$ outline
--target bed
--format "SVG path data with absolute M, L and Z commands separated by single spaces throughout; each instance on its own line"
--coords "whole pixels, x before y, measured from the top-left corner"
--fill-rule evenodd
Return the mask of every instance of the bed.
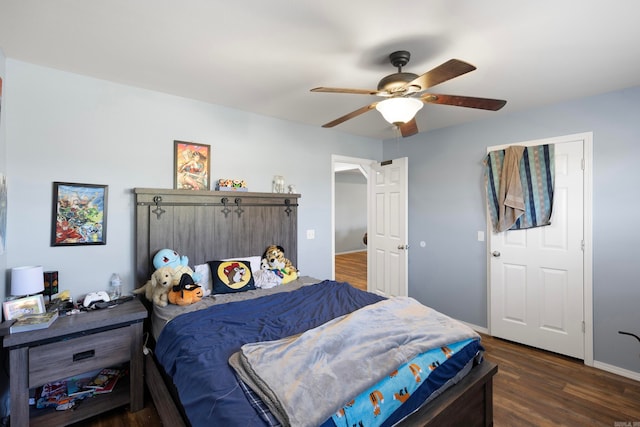
M 409 298 L 386 299 L 343 283 L 306 277 L 303 270 L 298 280 L 268 289 L 256 289 L 204 298 L 201 302 L 183 307 L 169 305 L 166 309 L 147 305 L 152 314 L 146 327 L 152 352 L 146 355 L 145 381 L 164 425 L 320 425 L 328 427 L 343 425 L 377 425 L 441 425 L 492 426 L 492 378 L 498 368 L 482 358 L 482 347 L 475 332 Z M 150 259 L 161 248 L 171 248 L 189 257 L 190 265 L 201 267 L 214 260 L 239 259 L 260 254 L 270 244 L 282 245 L 293 265 L 297 265 L 297 226 L 298 194 L 216 192 L 136 188 L 134 192 L 136 203 L 136 283 L 143 285 L 153 270 Z M 446 334 L 435 335 L 439 326 Z

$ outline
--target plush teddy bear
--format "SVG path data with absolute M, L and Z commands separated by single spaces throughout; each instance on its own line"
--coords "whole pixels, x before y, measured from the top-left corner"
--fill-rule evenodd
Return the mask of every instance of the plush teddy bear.
M 153 302 L 157 305 L 163 307 L 169 303 L 168 295 L 172 287 L 179 284 L 183 276 L 188 276 L 193 283 L 195 274 L 191 268 L 185 265 L 179 265 L 175 267 L 167 266 L 161 267 L 154 271 L 149 281 L 143 286 L 135 290 L 134 293 L 139 294 L 144 292 L 145 296 L 148 300 Z
M 261 269 L 265 263 L 269 270 L 275 271 L 282 279 L 282 283 L 285 284 L 295 280 L 298 276 L 298 272 L 289 259 L 286 258 L 284 252 L 284 247 L 277 245 L 269 245 L 262 256 Z
M 145 297 L 157 305 L 163 307 L 168 304 L 168 293 L 173 284 L 175 272 L 173 267 L 161 267 L 155 271 L 145 285 L 133 291 L 136 294 L 140 294 L 144 293 Z
M 203 296 L 203 291 L 201 286 L 194 283 L 190 274 L 185 273 L 181 277 L 178 283 L 173 285 L 168 294 L 168 301 L 173 304 L 180 305 L 189 305 L 201 300 Z

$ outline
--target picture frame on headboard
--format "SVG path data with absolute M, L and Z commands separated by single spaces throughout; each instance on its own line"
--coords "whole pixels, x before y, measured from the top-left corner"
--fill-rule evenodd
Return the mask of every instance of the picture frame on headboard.
M 53 199 L 51 241 L 51 246 L 105 245 L 107 234 L 107 207 L 108 185 L 84 184 L 60 182 L 53 182 Z
M 174 189 L 201 190 L 210 190 L 211 183 L 210 174 L 210 145 L 175 140 L 174 143 Z

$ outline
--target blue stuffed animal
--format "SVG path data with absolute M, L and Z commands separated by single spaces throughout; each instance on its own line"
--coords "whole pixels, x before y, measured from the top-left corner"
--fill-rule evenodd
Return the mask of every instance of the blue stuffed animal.
M 174 250 L 165 248 L 158 251 L 153 259 L 153 264 L 156 270 L 163 267 L 169 267 L 176 268 L 184 266 L 188 266 L 189 260 L 187 256 L 182 256 Z M 193 273 L 192 278 L 194 282 L 198 283 L 202 276 L 198 273 Z
M 175 251 L 171 249 L 160 249 L 156 254 L 153 259 L 153 264 L 156 269 L 169 266 L 170 267 L 187 266 L 189 261 L 187 256 L 181 256 Z

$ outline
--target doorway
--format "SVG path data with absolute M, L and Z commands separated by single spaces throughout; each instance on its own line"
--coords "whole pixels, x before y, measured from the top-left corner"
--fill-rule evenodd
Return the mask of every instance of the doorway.
M 592 133 L 586 133 L 517 144 L 529 146 L 547 144 L 554 144 L 556 149 L 554 203 L 551 225 L 543 227 L 494 234 L 488 224 L 487 254 L 488 260 L 489 329 L 492 335 L 540 348 L 582 359 L 586 365 L 593 365 L 592 323 L 591 232 L 591 185 Z M 487 148 L 491 151 L 506 148 L 502 146 Z
M 333 155 L 332 161 L 332 270 L 334 281 L 345 281 L 360 289 L 367 290 L 367 246 L 365 242 L 365 236 L 368 226 L 368 182 L 370 165 L 374 160 L 339 156 Z

